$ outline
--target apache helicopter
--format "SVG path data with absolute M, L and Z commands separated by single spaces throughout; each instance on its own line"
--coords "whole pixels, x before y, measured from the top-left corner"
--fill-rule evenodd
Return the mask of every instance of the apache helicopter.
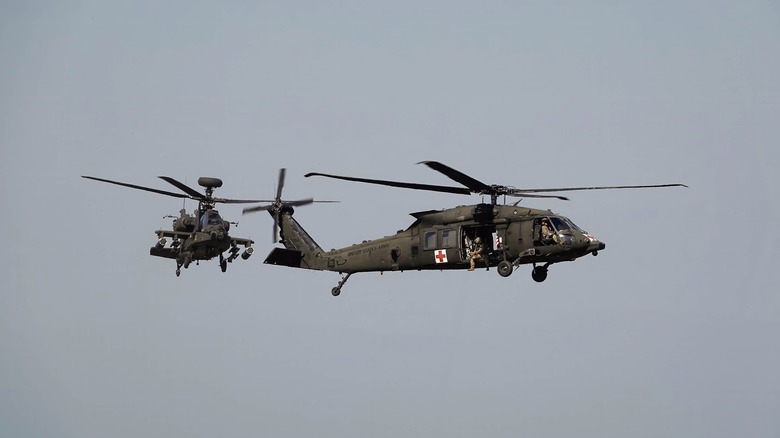
M 545 281 L 549 266 L 555 263 L 570 261 L 605 249 L 605 244 L 577 226 L 568 218 L 550 211 L 519 206 L 519 201 L 511 205 L 497 205 L 498 197 L 546 198 L 569 199 L 565 197 L 545 193 L 569 191 L 687 186 L 679 184 L 579 187 L 540 189 L 520 189 L 499 185 L 489 185 L 436 161 L 420 162 L 459 183 L 464 187 L 443 186 L 351 177 L 309 172 L 305 177 L 316 176 L 402 188 L 468 195 L 473 193 L 490 196 L 490 202 L 439 210 L 431 210 L 411 213 L 415 220 L 409 227 L 393 235 L 352 245 L 344 248 L 325 251 L 316 243 L 294 218 L 292 205 L 281 201 L 279 196 L 271 206 L 244 208 L 244 214 L 266 209 L 274 219 L 275 227 L 279 227 L 283 248 L 274 248 L 263 263 L 306 269 L 334 271 L 341 274 L 341 279 L 331 292 L 333 296 L 338 296 L 349 277 L 354 273 L 414 270 L 473 269 L 475 260 L 471 260 L 473 243 L 481 241 L 482 246 L 478 260 L 486 269 L 495 266 L 499 275 L 508 278 L 520 264 L 533 264 L 532 277 L 537 282 Z
M 246 261 L 253 253 L 252 240 L 248 239 L 231 237 L 228 233 L 231 224 L 238 225 L 223 219 L 214 207 L 215 203 L 227 203 L 231 204 L 269 202 L 264 200 L 238 200 L 212 197 L 214 189 L 222 186 L 222 182 L 219 178 L 204 177 L 198 178 L 198 184 L 205 188 L 205 194 L 201 193 L 172 178 L 164 176 L 159 177 L 184 192 L 184 194 L 161 190 L 89 176 L 81 176 L 84 178 L 184 199 L 192 199 L 198 201 L 198 207 L 191 216 L 182 208 L 178 217 L 166 215 L 166 218 L 173 218 L 173 230 L 159 230 L 155 231 L 159 240 L 149 251 L 152 256 L 175 259 L 177 264 L 176 275 L 180 276 L 182 267 L 188 268 L 191 262 L 211 259 L 219 255 L 221 271 L 225 273 L 228 263 L 232 263 L 240 254 L 239 244 L 245 248 L 241 256 Z M 170 245 L 166 248 L 167 238 L 172 238 Z M 222 255 L 226 251 L 230 251 L 227 259 Z

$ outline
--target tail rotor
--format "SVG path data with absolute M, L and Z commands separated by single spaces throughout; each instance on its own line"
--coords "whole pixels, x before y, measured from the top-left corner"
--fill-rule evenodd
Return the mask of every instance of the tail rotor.
M 247 214 L 262 211 L 268 211 L 272 216 L 274 221 L 273 226 L 273 235 L 272 239 L 273 243 L 277 243 L 279 239 L 279 218 L 281 213 L 286 209 L 291 209 L 294 207 L 308 205 L 316 202 L 321 203 L 332 203 L 340 201 L 316 201 L 312 198 L 288 201 L 281 198 L 286 176 L 286 168 L 280 168 L 278 182 L 276 189 L 276 196 L 271 204 L 252 207 L 248 207 L 243 210 L 243 214 Z

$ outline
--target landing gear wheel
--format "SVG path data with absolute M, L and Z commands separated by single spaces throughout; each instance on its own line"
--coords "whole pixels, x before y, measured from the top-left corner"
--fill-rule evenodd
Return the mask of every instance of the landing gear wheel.
M 505 260 L 502 260 L 497 266 L 497 270 L 499 275 L 503 277 L 509 277 L 513 272 L 513 267 L 511 263 Z
M 546 267 L 534 267 L 532 271 L 532 278 L 537 282 L 543 282 L 547 277 L 548 272 Z
M 181 272 L 180 268 L 177 268 L 176 271 L 176 275 L 178 278 L 181 274 Z
M 342 278 L 334 288 L 332 288 L 331 292 L 334 297 L 336 297 L 340 295 L 341 289 L 348 279 L 352 274 L 353 273 L 348 273 L 346 274 L 342 274 Z
M 226 260 L 222 260 L 220 263 L 220 267 L 222 272 L 226 272 L 227 268 L 227 262 Z

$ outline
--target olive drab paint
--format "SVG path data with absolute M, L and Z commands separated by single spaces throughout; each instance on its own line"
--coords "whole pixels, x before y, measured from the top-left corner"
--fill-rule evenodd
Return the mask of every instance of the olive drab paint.
M 228 263 L 232 263 L 238 257 L 241 250 L 238 246 L 244 246 L 244 251 L 239 255 L 246 261 L 253 253 L 253 241 L 249 239 L 232 237 L 229 233 L 231 222 L 224 220 L 214 207 L 216 203 L 250 203 L 269 202 L 262 200 L 238 200 L 213 197 L 214 189 L 221 187 L 223 183 L 219 178 L 204 177 L 198 178 L 198 184 L 206 189 L 204 194 L 170 177 L 161 176 L 159 177 L 185 193 L 172 192 L 89 176 L 81 176 L 84 178 L 164 195 L 184 199 L 192 199 L 198 201 L 198 206 L 191 216 L 182 208 L 178 217 L 166 216 L 174 219 L 172 230 L 155 230 L 158 240 L 150 250 L 150 255 L 158 257 L 173 259 L 177 262 L 176 275 L 180 276 L 182 267 L 188 268 L 192 262 L 198 262 L 219 257 L 222 272 L 226 271 Z M 223 256 L 227 250 L 228 256 Z M 170 244 L 167 239 L 171 239 Z
M 306 175 L 403 188 L 458 194 L 478 194 L 490 196 L 491 202 L 412 213 L 414 223 L 392 235 L 328 251 L 323 250 L 294 218 L 294 205 L 304 205 L 280 200 L 281 190 L 272 205 L 244 209 L 245 213 L 262 210 L 269 212 L 274 221 L 274 241 L 278 235 L 284 248 L 273 248 L 264 263 L 297 268 L 339 272 L 341 279 L 331 292 L 336 297 L 347 280 L 353 273 L 417 270 L 441 270 L 470 269 L 475 240 L 480 240 L 480 257 L 474 256 L 475 268 L 495 268 L 502 277 L 509 277 L 519 265 L 532 264 L 532 278 L 539 283 L 546 279 L 549 266 L 556 263 L 572 261 L 589 254 L 596 255 L 607 246 L 566 217 L 544 210 L 515 205 L 498 205 L 498 199 L 507 197 L 554 198 L 566 200 L 563 196 L 547 194 L 555 192 L 568 191 L 686 186 L 679 184 L 579 187 L 548 189 L 518 189 L 506 186 L 486 184 L 438 162 L 428 161 L 422 163 L 463 185 L 463 187 L 443 186 L 312 173 Z M 280 188 L 283 183 L 284 172 L 284 168 L 280 172 Z

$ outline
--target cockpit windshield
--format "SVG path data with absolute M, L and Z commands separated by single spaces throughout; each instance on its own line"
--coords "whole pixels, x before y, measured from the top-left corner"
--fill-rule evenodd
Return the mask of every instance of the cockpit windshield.
M 550 220 L 555 229 L 560 232 L 570 230 L 571 228 L 567 222 L 563 219 L 559 217 L 551 217 Z
M 205 228 L 206 225 L 219 225 L 223 222 L 218 212 L 214 210 L 211 210 L 204 213 L 201 217 L 201 229 Z
M 571 220 L 567 218 L 563 218 L 565 221 L 571 228 L 572 229 L 584 234 L 586 234 L 586 231 L 585 231 L 572 222 Z
M 212 210 L 208 215 L 208 224 L 211 225 L 218 225 L 222 223 L 222 220 L 220 216 L 217 212 Z

